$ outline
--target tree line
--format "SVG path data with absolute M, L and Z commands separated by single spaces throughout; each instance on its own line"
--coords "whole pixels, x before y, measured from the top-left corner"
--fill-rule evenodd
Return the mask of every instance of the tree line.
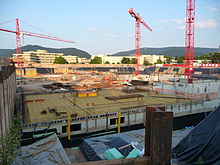
M 201 56 L 195 56 L 194 60 L 203 60 L 203 63 L 220 63 L 220 52 L 212 52 L 214 53 L 205 54 Z M 174 57 L 168 56 L 163 56 L 167 59 L 164 62 L 160 59 L 159 58 L 155 64 L 168 64 L 172 63 L 172 60 L 177 60 L 175 61 L 179 64 L 183 64 L 184 62 L 184 56 L 178 56 Z M 119 62 L 117 62 L 117 64 L 136 64 L 136 59 L 134 58 L 129 58 L 123 57 L 121 61 Z M 68 64 L 68 63 L 65 58 L 61 57 L 56 57 L 54 61 L 54 64 Z M 91 58 L 90 64 L 102 64 L 102 58 L 100 57 L 95 56 L 92 60 Z M 144 65 L 151 65 L 153 64 L 146 60 L 144 61 Z M 108 61 L 106 61 L 105 64 L 110 64 L 110 62 Z M 114 64 L 116 64 L 115 63 L 111 63 Z

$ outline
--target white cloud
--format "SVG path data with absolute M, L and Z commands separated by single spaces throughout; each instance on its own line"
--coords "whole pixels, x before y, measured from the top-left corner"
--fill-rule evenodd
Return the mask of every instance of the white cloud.
M 172 18 L 168 20 L 171 22 L 173 22 L 180 25 L 180 24 L 184 24 L 185 23 L 185 19 L 180 19 Z
M 117 38 L 119 36 L 116 34 L 107 34 L 103 35 L 109 38 Z
M 198 13 L 196 13 L 196 17 L 199 19 L 200 19 L 204 18 Z
M 206 20 L 204 20 L 202 21 L 196 22 L 195 26 L 197 27 L 195 28 L 207 29 L 211 29 L 219 27 L 218 26 L 218 25 L 217 21 L 210 19 Z
M 213 8 L 215 7 L 209 9 L 214 12 L 218 12 L 220 10 L 217 8 Z
M 218 21 L 219 23 L 220 18 L 217 20 L 210 19 L 199 21 L 195 20 L 195 24 L 196 28 L 205 29 L 210 29 L 217 28 L 219 24 Z M 168 22 L 172 22 L 178 25 L 180 25 L 175 28 L 177 29 L 185 29 L 185 19 L 180 19 L 172 18 L 166 21 Z
M 208 7 L 204 7 L 206 8 L 212 12 L 218 12 L 219 10 L 219 9 L 215 7 L 207 6 Z
M 127 37 L 132 38 L 134 37 L 134 34 L 128 34 Z
M 90 28 L 86 28 L 85 30 L 90 31 L 98 31 L 98 29 L 94 27 L 88 27 Z
M 173 32 L 170 31 L 168 32 L 161 32 L 161 34 L 166 34 L 171 35 L 178 34 L 176 32 L 172 31 Z
M 164 30 L 164 28 L 162 27 L 158 27 L 155 29 L 160 30 Z
M 175 28 L 181 30 L 187 28 L 184 26 L 179 26 Z

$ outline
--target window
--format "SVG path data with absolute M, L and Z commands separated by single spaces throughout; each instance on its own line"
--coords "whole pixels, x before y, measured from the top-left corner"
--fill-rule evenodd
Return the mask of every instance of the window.
M 183 84 L 178 84 L 179 87 L 183 87 Z
M 114 125 L 118 123 L 117 122 L 118 118 L 113 118 L 111 119 L 110 120 L 110 125 Z M 123 124 L 121 123 L 125 123 L 125 117 L 121 117 L 120 123 Z
M 110 118 L 110 125 L 115 125 L 116 123 L 116 118 L 112 118 L 111 120 Z
M 125 117 L 121 117 L 121 123 L 125 123 Z
M 67 131 L 67 126 L 62 126 L 62 133 L 66 133 Z
M 71 132 L 76 131 L 82 130 L 81 129 L 81 123 L 77 123 L 79 124 L 74 124 L 70 125 L 70 130 Z M 66 133 L 67 131 L 67 125 L 63 126 L 62 127 L 62 133 Z
M 81 123 L 77 123 L 79 124 L 74 124 L 70 126 L 71 133 L 73 131 L 77 131 L 81 130 Z

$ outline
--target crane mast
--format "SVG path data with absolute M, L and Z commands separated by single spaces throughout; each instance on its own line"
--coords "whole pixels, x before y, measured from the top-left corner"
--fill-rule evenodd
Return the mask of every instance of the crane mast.
M 9 30 L 5 29 L 1 29 L 0 27 L 0 31 L 3 31 L 12 33 L 16 34 L 16 54 L 18 54 L 17 59 L 17 66 L 20 71 L 20 75 L 22 78 L 21 66 L 22 68 L 22 62 L 21 55 L 19 55 L 23 52 L 21 52 L 21 48 L 20 39 L 21 35 L 25 35 L 30 36 L 41 38 L 53 40 L 64 42 L 72 43 L 76 43 L 73 41 L 67 40 L 56 37 L 40 34 L 34 33 L 23 31 L 20 30 L 19 21 L 18 17 L 17 19 L 16 17 L 16 31 Z
M 140 52 L 140 37 L 141 39 L 140 30 L 140 23 L 142 23 L 148 30 L 152 31 L 152 30 L 144 21 L 139 15 L 139 13 L 135 13 L 133 10 L 133 8 L 129 8 L 131 9 L 128 11 L 131 16 L 135 18 L 136 22 L 135 23 L 135 45 L 136 49 L 135 53 L 136 61 L 136 69 L 135 74 L 138 75 L 140 74 L 140 68 L 139 70 L 140 62 L 139 64 Z
M 195 0 L 186 0 L 186 24 L 185 49 L 185 58 L 184 62 L 185 66 L 185 77 L 187 77 L 188 81 L 189 84 L 193 83 L 193 78 L 194 70 L 193 66 L 194 58 L 194 38 L 195 20 Z

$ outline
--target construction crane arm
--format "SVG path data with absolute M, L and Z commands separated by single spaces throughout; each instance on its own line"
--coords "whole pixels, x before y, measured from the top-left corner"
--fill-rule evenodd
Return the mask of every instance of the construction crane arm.
M 152 30 L 144 21 L 142 22 L 141 22 L 148 30 L 152 31 Z
M 50 36 L 41 34 L 34 33 L 25 31 L 21 31 L 22 34 L 24 35 L 31 36 L 35 37 L 48 39 L 53 40 L 65 42 L 72 43 L 76 43 L 74 41 L 62 39 L 57 37 Z
M 143 20 L 139 15 L 139 14 L 134 12 L 133 9 L 134 8 L 130 8 L 128 12 L 129 12 L 130 15 L 136 19 L 136 21 L 137 21 L 143 24 L 148 30 L 152 31 L 152 30 Z
M 138 13 L 137 15 L 133 10 L 133 8 L 130 8 L 128 12 L 129 12 L 129 14 L 137 20 L 141 17 L 138 17 Z
M 8 30 L 6 29 L 1 29 L 0 27 L 0 31 L 10 32 L 13 33 L 18 33 L 15 31 Z
M 33 33 L 25 31 L 20 31 L 18 35 L 24 35 L 31 36 L 35 37 L 48 39 L 52 40 L 63 41 L 61 42 L 75 43 L 74 41 L 62 39 L 57 37 L 50 36 L 41 34 Z M 10 30 L 5 29 L 1 29 L 0 27 L 0 31 L 10 32 L 13 33 L 17 34 L 18 32 Z

